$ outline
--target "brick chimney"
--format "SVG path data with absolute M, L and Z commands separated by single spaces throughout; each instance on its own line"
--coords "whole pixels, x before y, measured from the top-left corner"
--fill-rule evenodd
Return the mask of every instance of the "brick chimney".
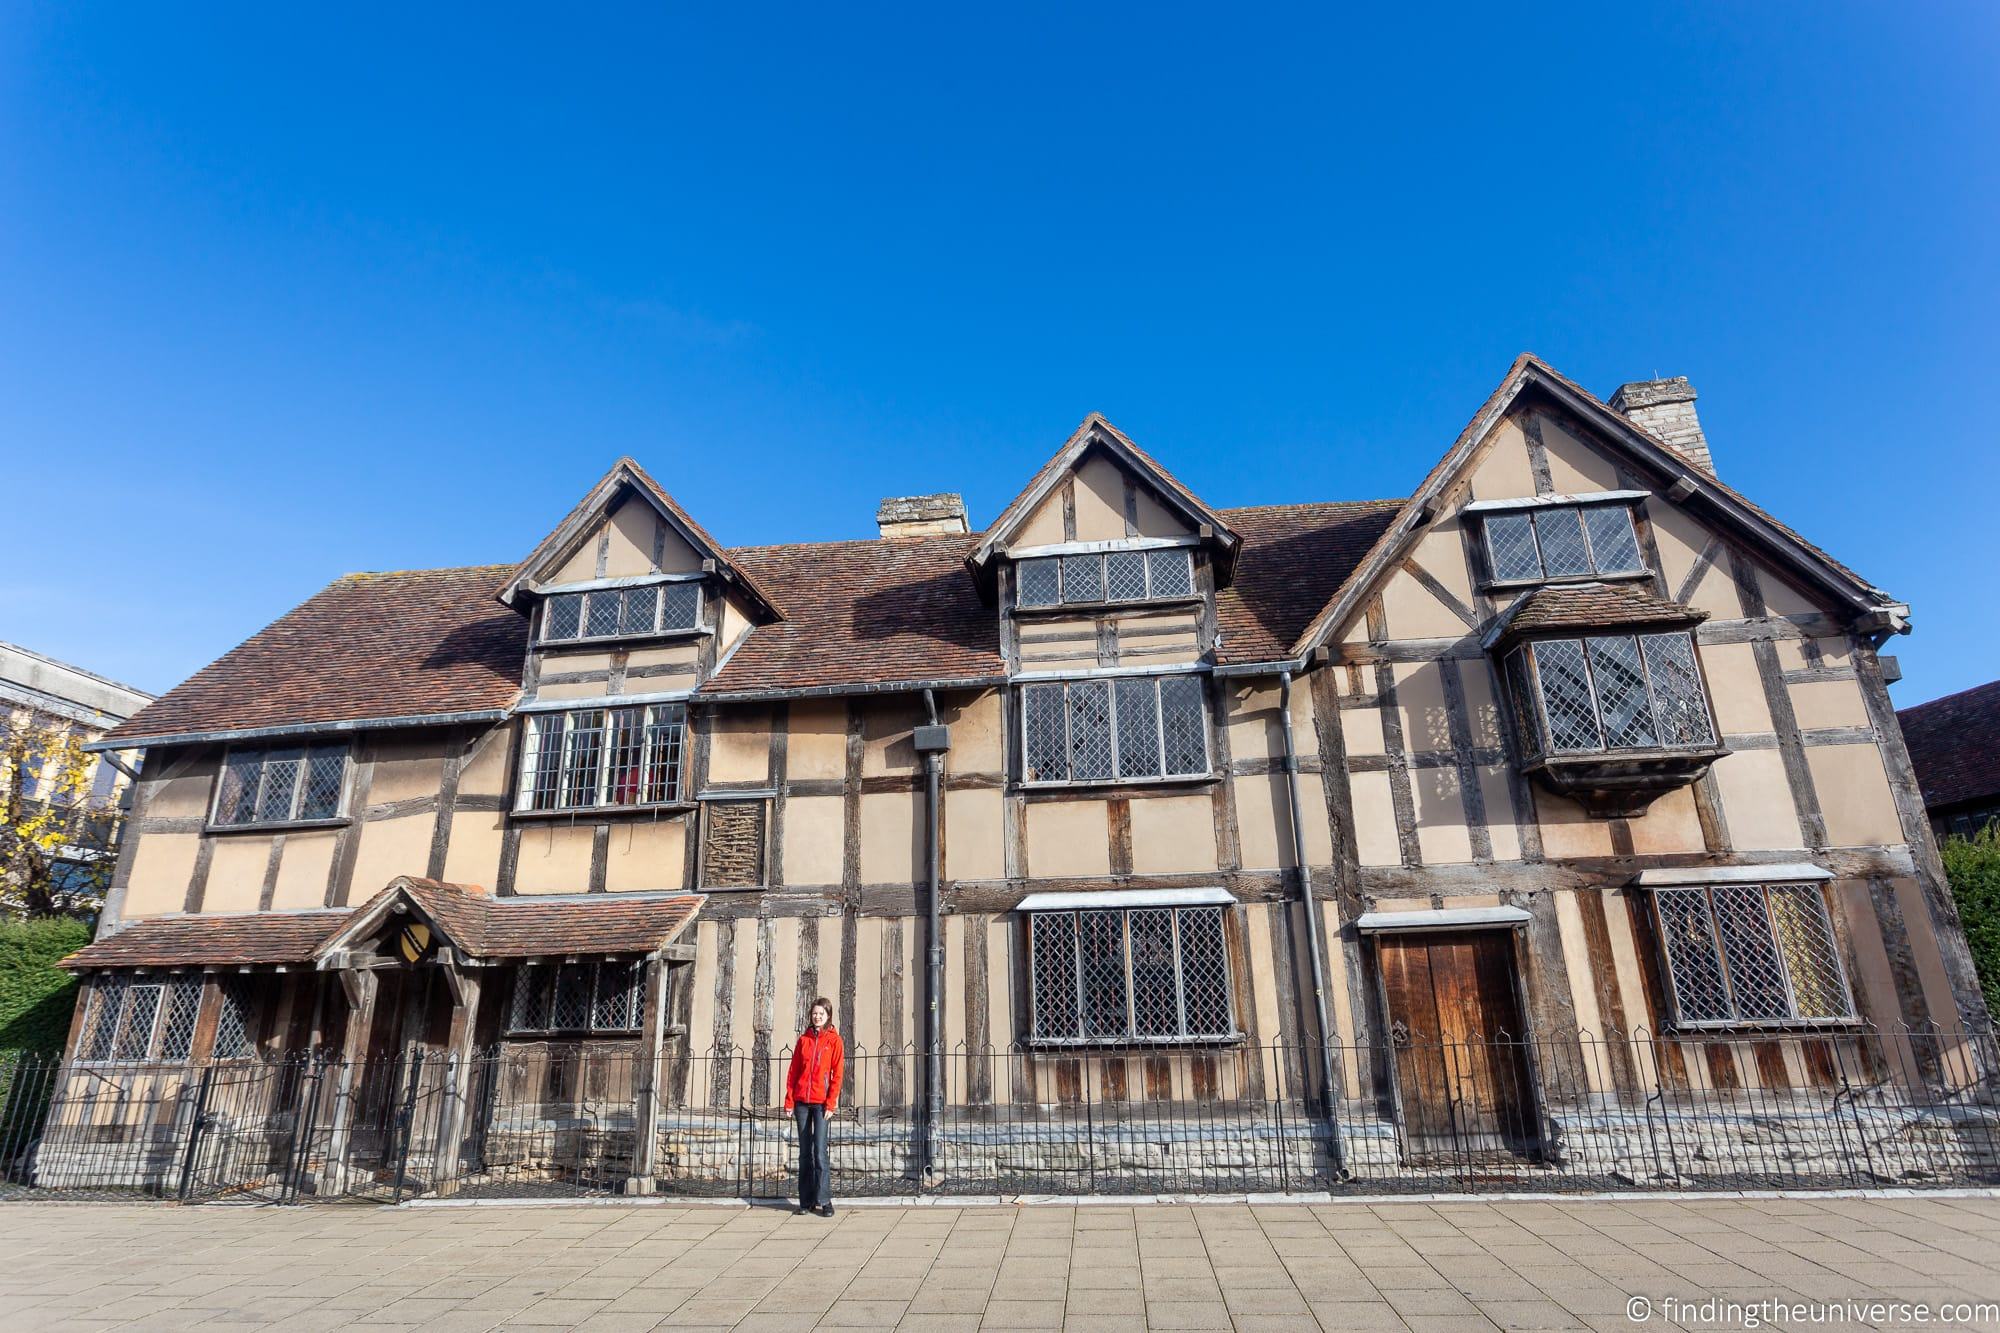
M 1707 442 L 1694 405 L 1697 395 L 1686 376 L 1623 384 L 1610 398 L 1609 405 L 1657 436 L 1704 471 L 1714 475 L 1715 471 Z
M 969 530 L 963 496 L 954 492 L 928 495 L 884 498 L 878 507 L 876 516 L 881 538 L 888 539 L 967 534 Z

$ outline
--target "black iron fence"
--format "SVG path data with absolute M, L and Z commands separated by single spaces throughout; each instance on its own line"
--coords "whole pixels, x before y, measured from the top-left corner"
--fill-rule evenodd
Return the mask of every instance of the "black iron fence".
M 942 1054 L 943 1102 L 925 1106 L 926 1056 L 922 1049 L 851 1050 L 830 1141 L 836 1195 L 1090 1195 L 2000 1184 L 2000 1068 L 1991 1037 L 1931 1030 L 1848 1029 L 1737 1036 L 1591 1035 L 1334 1044 L 1331 1097 L 1318 1045 L 954 1050 Z M 787 1051 L 638 1054 L 628 1046 L 544 1043 L 451 1057 L 414 1050 L 391 1060 L 350 1064 L 317 1056 L 204 1063 L 67 1063 L 41 1056 L 0 1056 L 0 1197 L 296 1201 L 639 1194 L 783 1197 L 794 1188 L 797 1133 L 780 1104 Z

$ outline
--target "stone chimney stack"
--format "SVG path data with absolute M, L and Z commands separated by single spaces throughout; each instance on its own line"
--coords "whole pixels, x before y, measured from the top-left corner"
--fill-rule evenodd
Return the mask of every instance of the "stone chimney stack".
M 885 539 L 967 534 L 969 530 L 963 496 L 954 492 L 929 495 L 885 498 L 879 505 L 876 517 L 881 537 Z
M 1609 405 L 1657 436 L 1704 471 L 1714 476 L 1715 471 L 1709 448 L 1694 405 L 1697 395 L 1686 376 L 1629 383 L 1620 386 L 1610 398 Z

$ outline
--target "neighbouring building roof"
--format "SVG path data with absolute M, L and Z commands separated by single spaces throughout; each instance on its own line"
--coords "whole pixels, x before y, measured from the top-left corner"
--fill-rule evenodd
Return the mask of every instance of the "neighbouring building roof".
M 321 957 L 352 944 L 355 937 L 373 929 L 398 898 L 406 896 L 464 956 L 477 959 L 548 957 L 570 954 L 648 953 L 673 940 L 696 916 L 704 899 L 696 893 L 603 894 L 498 898 L 478 888 L 416 877 L 399 877 L 379 894 L 355 909 L 337 933 L 327 936 L 314 951 Z
M 343 577 L 115 728 L 104 739 L 131 742 L 196 735 L 504 710 L 518 695 L 527 642 L 527 619 L 493 600 L 514 566 L 476 566 L 447 569 L 354 574 Z
M 0 703 L 21 704 L 39 713 L 62 718 L 95 729 L 108 728 L 137 712 L 155 696 L 85 669 L 14 644 L 0 641 Z
M 60 965 L 71 970 L 131 967 L 169 968 L 202 965 L 298 964 L 308 961 L 317 947 L 347 921 L 352 913 L 344 908 L 323 911 L 174 915 L 140 919 L 64 958 Z
M 1927 808 L 1937 809 L 1971 802 L 2000 799 L 2000 680 L 1897 711 L 1898 717 Z
M 1544 631 L 1661 626 L 1690 626 L 1706 620 L 1709 613 L 1661 598 L 1637 584 L 1584 583 L 1541 587 L 1520 597 L 1501 617 L 1490 636 L 1494 639 Z

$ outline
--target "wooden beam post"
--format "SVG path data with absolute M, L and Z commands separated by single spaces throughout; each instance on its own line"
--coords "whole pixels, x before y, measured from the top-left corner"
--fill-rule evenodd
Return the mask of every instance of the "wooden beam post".
M 324 1169 L 318 1185 L 320 1193 L 337 1194 L 345 1191 L 347 1180 L 347 1161 L 360 1066 L 365 1062 L 379 987 L 375 972 L 350 968 L 337 972 L 347 1006 L 347 1018 L 338 1066 L 334 1072 L 334 1100 Z
M 667 1001 L 668 961 L 657 952 L 645 960 L 641 1042 L 636 1075 L 632 1172 L 623 1189 L 627 1195 L 649 1195 L 656 1189 L 660 1101 L 660 1080 Z
M 441 965 L 453 1007 L 446 1046 L 445 1101 L 439 1124 L 437 1176 L 434 1186 L 435 1193 L 448 1194 L 455 1190 L 461 1165 L 461 1153 L 468 1117 L 470 1092 L 475 1055 L 476 1022 L 483 978 L 480 969 L 467 968 L 454 960 Z

